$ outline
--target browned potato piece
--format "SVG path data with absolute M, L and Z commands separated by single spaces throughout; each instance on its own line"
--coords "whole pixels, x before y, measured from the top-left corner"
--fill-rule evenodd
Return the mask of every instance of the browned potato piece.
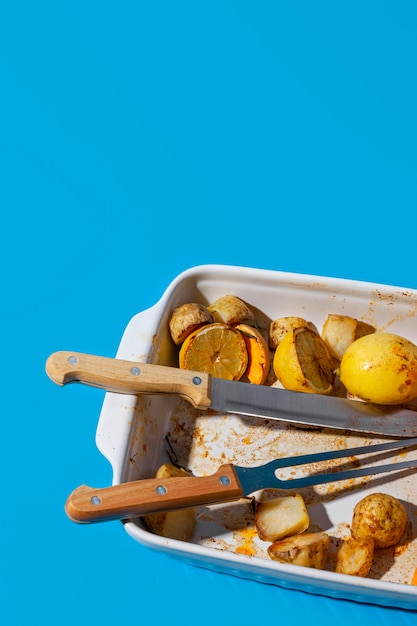
M 360 320 L 358 320 L 355 336 L 355 340 L 363 336 L 374 333 L 376 332 L 376 328 L 373 326 L 367 323 Z
M 160 513 L 150 514 L 144 518 L 147 526 L 153 533 L 165 537 L 184 541 L 188 541 L 193 535 L 196 523 L 195 509 L 181 509 Z
M 328 315 L 324 323 L 321 335 L 327 346 L 332 357 L 340 361 L 347 347 L 355 340 L 355 336 L 357 325 L 357 319 L 345 315 L 329 314 Z
M 143 518 L 149 530 L 156 534 L 173 539 L 188 541 L 192 536 L 194 532 L 196 524 L 196 515 L 194 507 L 170 511 L 150 514 Z M 158 470 L 155 476 L 157 478 L 163 478 L 175 476 L 182 477 L 180 476 L 189 477 L 190 475 L 186 470 L 168 463 L 162 465 Z
M 321 335 L 327 346 L 332 357 L 337 361 L 341 360 L 345 351 L 355 340 L 364 335 L 374 333 L 376 329 L 372 326 L 355 318 L 345 315 L 335 314 L 329 313 L 323 326 Z
M 304 533 L 277 541 L 271 544 L 268 548 L 268 554 L 271 559 L 285 563 L 320 569 L 324 569 L 327 557 L 330 541 L 329 535 L 324 532 L 319 532 L 315 533 Z
M 400 540 L 406 528 L 408 519 L 406 510 L 400 501 L 392 495 L 381 493 L 374 493 L 365 497 L 357 503 L 354 509 L 351 530 L 352 536 L 356 539 L 360 539 L 366 537 L 372 537 L 375 545 L 375 549 L 385 548 L 396 545 Z
M 165 463 L 159 467 L 155 475 L 155 478 L 160 478 L 160 479 L 164 478 L 173 477 L 190 477 L 190 473 L 186 469 L 170 463 Z
M 344 540 L 337 553 L 336 562 L 336 572 L 363 577 L 367 576 L 373 563 L 374 551 L 374 541 L 372 537 L 367 537 L 359 539 L 351 537 Z
M 294 494 L 263 501 L 257 504 L 255 522 L 257 533 L 260 539 L 266 541 L 273 541 L 305 531 L 308 527 L 310 522 L 308 513 L 303 499 L 300 494 Z
M 208 310 L 214 317 L 216 322 L 220 322 L 231 325 L 235 325 L 241 323 L 245 323 L 254 324 L 255 320 L 255 316 L 253 312 L 245 302 L 236 296 L 228 294 L 219 298 L 214 302 L 208 306 Z
M 176 345 L 179 345 L 195 330 L 206 324 L 213 323 L 215 318 L 213 316 L 204 305 L 197 303 L 186 303 L 175 308 L 171 316 L 169 323 L 169 327 L 172 339 Z

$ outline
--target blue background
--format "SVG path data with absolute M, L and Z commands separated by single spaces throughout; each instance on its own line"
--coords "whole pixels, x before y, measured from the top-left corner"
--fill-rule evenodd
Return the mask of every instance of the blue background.
M 271 622 L 305 626 L 313 617 L 325 626 L 367 622 L 415 624 L 415 613 L 317 597 L 196 569 L 141 546 L 128 537 L 118 522 L 79 527 L 68 520 L 62 508 L 68 493 L 80 483 L 103 486 L 111 483 L 111 468 L 95 447 L 95 430 L 104 392 L 79 386 L 61 390 L 44 373 L 45 360 L 54 350 L 71 349 L 113 356 L 127 322 L 136 313 L 154 304 L 177 273 L 197 264 L 221 263 L 350 278 L 417 288 L 415 249 L 417 173 L 416 6 L 414 1 L 283 1 L 139 2 L 16 0 L 0 6 L 0 219 L 2 428 L 1 545 L 0 620 L 6 625 L 175 623 L 235 625 Z

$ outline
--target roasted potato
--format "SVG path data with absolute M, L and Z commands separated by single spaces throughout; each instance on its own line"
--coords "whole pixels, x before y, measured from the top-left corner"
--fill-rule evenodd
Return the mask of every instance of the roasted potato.
M 153 513 L 143 517 L 144 522 L 150 531 L 158 535 L 174 539 L 185 541 L 190 540 L 194 532 L 196 524 L 196 513 L 194 507 L 158 513 Z M 156 478 L 179 477 L 184 476 L 185 479 L 191 475 L 184 469 L 168 463 L 161 465 L 155 475 Z
M 356 539 L 352 537 L 348 537 L 342 543 L 337 553 L 336 560 L 336 572 L 363 577 L 367 576 L 373 563 L 374 553 L 374 541 L 372 537 L 365 537 L 360 539 Z
M 276 498 L 259 502 L 256 507 L 255 518 L 255 523 L 257 534 L 261 540 L 274 542 L 276 540 L 303 532 L 308 528 L 310 521 L 308 512 L 301 494 L 295 494 Z
M 355 335 L 355 340 L 360 338 L 361 337 L 366 335 L 375 333 L 376 332 L 376 328 L 372 325 L 368 323 L 358 320 Z
M 375 493 L 368 495 L 358 502 L 354 508 L 351 529 L 351 533 L 354 538 L 359 540 L 363 538 L 370 537 L 374 540 L 375 549 L 381 549 L 396 545 L 400 540 L 406 528 L 408 517 L 404 506 L 398 499 L 391 495 L 382 493 Z
M 324 323 L 321 335 L 327 346 L 332 357 L 335 359 L 340 361 L 346 349 L 355 339 L 355 335 L 358 322 L 357 319 L 345 315 L 329 314 L 328 315 Z
M 375 333 L 376 329 L 371 325 L 349 316 L 329 313 L 323 325 L 321 335 L 327 346 L 331 355 L 336 362 L 340 362 L 346 349 L 357 339 L 367 334 Z
M 286 563 L 319 569 L 324 569 L 326 563 L 330 542 L 330 538 L 328 534 L 324 532 L 318 532 L 316 533 L 304 533 L 273 542 L 268 548 L 268 554 L 271 559 L 284 563 Z
M 242 323 L 255 324 L 255 315 L 248 305 L 242 300 L 236 296 L 228 294 L 219 298 L 207 307 L 209 311 L 214 317 L 216 322 L 220 322 L 231 325 Z
M 169 326 L 171 336 L 175 344 L 179 345 L 195 330 L 206 324 L 213 323 L 215 318 L 213 316 L 204 305 L 197 303 L 186 303 L 175 308 L 171 315 Z

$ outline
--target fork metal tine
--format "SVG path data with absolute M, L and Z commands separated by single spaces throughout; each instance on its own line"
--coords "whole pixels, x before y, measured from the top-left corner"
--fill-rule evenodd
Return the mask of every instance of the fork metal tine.
M 278 486 L 284 489 L 291 489 L 316 485 L 345 480 L 351 480 L 360 477 L 374 475 L 382 473 L 397 471 L 404 469 L 409 469 L 417 466 L 417 460 L 412 461 L 388 464 L 371 467 L 364 467 L 359 469 L 336 472 L 326 474 L 314 475 L 286 480 L 278 479 L 275 475 L 274 479 L 278 482 Z
M 399 452 L 417 446 L 417 438 L 402 440 L 345 449 L 341 449 L 323 452 L 276 459 L 262 466 L 254 467 L 244 467 L 234 466 L 245 495 L 248 495 L 259 489 L 277 487 L 284 489 L 291 489 L 345 480 L 387 472 L 397 471 L 417 467 L 417 460 L 413 460 L 396 463 L 387 464 L 322 474 L 315 474 L 303 477 L 284 480 L 278 478 L 275 474 L 275 470 L 282 468 L 314 463 L 322 461 L 344 458 L 388 450 L 395 450 Z
M 376 444 L 345 449 L 340 449 L 321 452 L 274 460 L 270 464 L 274 464 L 276 469 L 283 467 L 298 465 L 353 456 L 359 456 L 365 454 L 393 449 L 397 449 L 410 448 L 417 444 L 417 438 L 387 442 L 380 444 Z

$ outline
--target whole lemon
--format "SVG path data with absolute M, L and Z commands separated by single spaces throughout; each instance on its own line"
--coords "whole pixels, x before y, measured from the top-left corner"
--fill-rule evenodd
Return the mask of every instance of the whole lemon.
M 365 401 L 379 404 L 392 405 L 404 403 L 417 397 L 417 346 L 409 340 L 394 334 L 381 332 L 367 335 L 356 340 L 346 349 L 340 364 L 340 380 L 351 394 Z

